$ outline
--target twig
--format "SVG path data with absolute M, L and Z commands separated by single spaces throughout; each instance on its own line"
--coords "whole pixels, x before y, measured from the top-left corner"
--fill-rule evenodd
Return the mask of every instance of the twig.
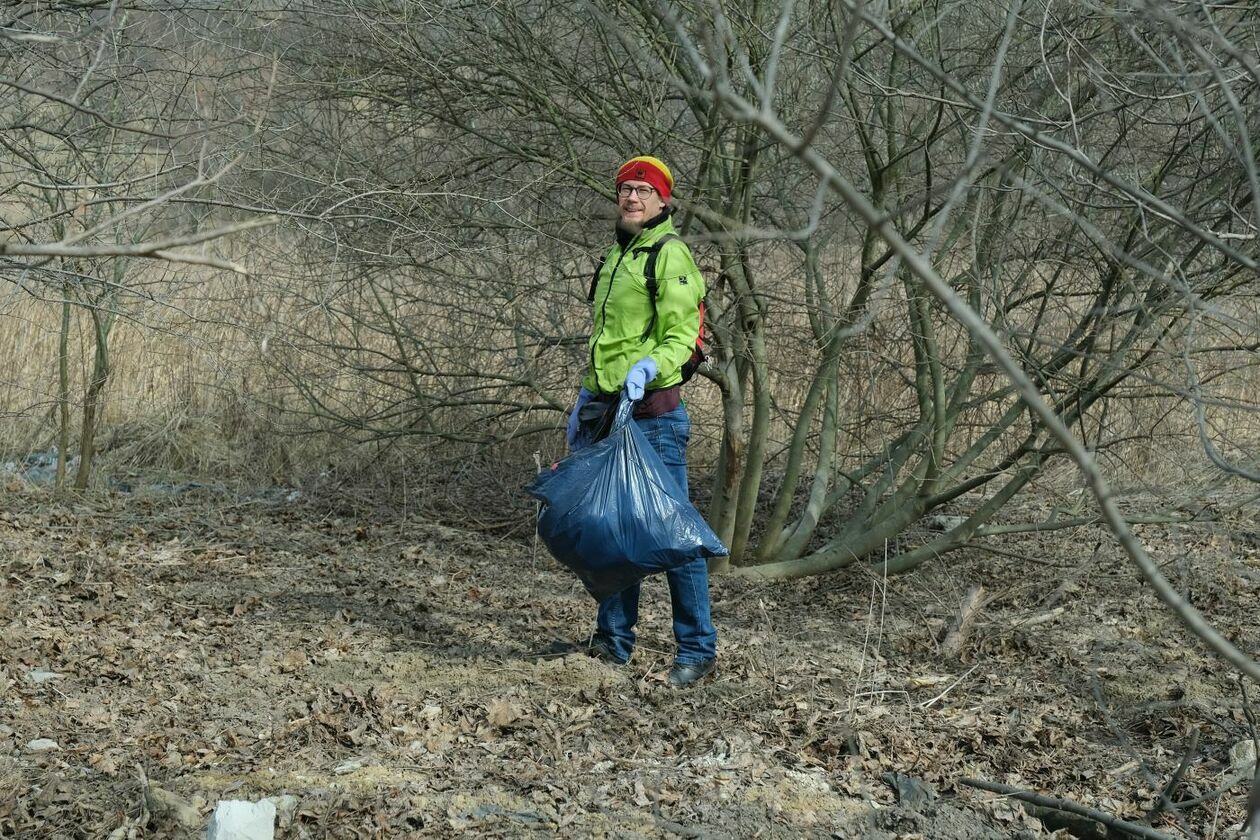
M 1096 540 L 1091 556 L 1085 559 L 1075 567 L 1073 571 L 1062 579 L 1057 587 L 1038 605 L 1038 609 L 1050 610 L 1057 613 L 1062 611 L 1054 609 L 1058 603 L 1086 569 L 1094 569 L 1103 544 L 1101 540 Z
M 1069 519 L 1053 520 L 1036 523 L 1016 523 L 1004 525 L 995 525 L 978 528 L 974 536 L 979 537 L 1050 531 L 1107 524 L 1102 516 L 1087 516 Z M 1178 516 L 1171 514 L 1130 514 L 1125 517 L 1130 524 L 1183 524 L 1206 521 L 1195 515 Z
M 1185 810 L 1219 799 L 1240 782 L 1244 781 L 1247 777 L 1246 773 L 1236 773 L 1226 777 L 1226 781 L 1212 791 L 1192 799 L 1173 802 L 1171 807 L 1180 810 Z
M 940 693 L 932 698 L 918 705 L 918 708 L 923 709 L 929 708 L 944 697 L 979 667 L 979 663 L 977 663 L 956 679 Z
M 530 581 L 526 596 L 528 599 L 532 599 L 534 583 L 537 577 L 537 561 L 539 536 L 537 527 L 535 525 L 533 536 L 531 559 Z M 533 458 L 536 465 L 536 473 L 542 473 L 541 452 L 537 450 L 533 452 Z M 541 514 L 542 504 L 541 499 L 536 504 L 535 520 Z
M 1096 672 L 1091 671 L 1090 675 L 1092 692 L 1097 705 L 1108 728 L 1138 765 L 1148 785 L 1154 790 L 1160 790 L 1158 782 L 1153 772 L 1133 745 L 1126 731 L 1116 722 L 1107 705 L 1101 683 Z M 1148 815 L 1148 821 L 1163 809 L 1167 809 L 1187 836 L 1192 838 L 1196 837 L 1184 820 L 1183 816 L 1177 812 L 1172 801 L 1161 791 L 1157 805 Z M 1180 767 L 1174 777 L 1185 771 L 1184 767 Z M 1188 752 L 1182 763 L 1188 763 L 1190 756 Z
M 26 86 L 7 78 L 0 78 L 0 84 L 37 97 L 61 104 L 88 115 L 107 127 L 123 131 L 169 140 L 178 140 L 204 133 L 204 129 L 177 135 L 173 135 L 144 128 L 113 122 L 101 112 L 53 92 Z M 44 40 L 37 36 L 32 36 L 20 40 Z
M 1065 606 L 1058 606 L 1046 613 L 1035 616 L 1017 624 L 1018 627 L 1026 628 L 1048 623 L 1056 619 L 1065 612 Z
M 1198 319 L 1198 310 L 1195 306 L 1195 299 L 1187 289 L 1186 299 L 1191 312 L 1187 333 L 1186 343 L 1181 355 L 1187 371 L 1187 392 L 1193 405 L 1195 419 L 1200 441 L 1205 453 L 1213 463 L 1228 474 L 1241 477 L 1249 481 L 1260 483 L 1260 473 L 1248 469 L 1240 465 L 1229 462 L 1212 439 L 1208 428 L 1205 403 L 1197 370 L 1190 356 L 1190 349 Z
M 850 704 L 848 712 L 849 722 L 852 723 L 856 707 L 856 700 L 861 696 L 858 692 L 865 669 L 867 652 L 871 645 L 871 627 L 875 610 L 874 605 L 876 590 L 881 580 L 884 586 L 880 590 L 881 598 L 878 630 L 879 635 L 874 644 L 872 653 L 875 663 L 875 674 L 878 670 L 878 653 L 883 627 L 883 617 L 886 604 L 886 594 L 887 578 L 886 574 L 878 581 L 872 578 L 872 588 L 860 660 L 854 684 L 854 694 L 850 699 Z M 885 541 L 884 552 L 884 569 L 886 570 L 888 555 L 887 541 Z M 875 686 L 875 675 L 870 678 L 871 685 Z
M 1085 817 L 1108 827 L 1148 840 L 1177 840 L 1172 836 L 1144 825 L 1128 822 L 1101 811 L 1081 805 L 1072 801 L 1024 790 L 1007 785 L 969 778 L 962 778 L 958 782 L 968 786 L 1004 795 L 1045 808 Z
M 777 656 L 772 655 L 768 657 L 770 680 L 770 692 L 772 696 L 777 696 Z M 772 640 L 775 636 L 773 624 L 763 599 L 758 598 L 758 605 L 766 624 L 767 630 L 767 637 Z
M 763 127 L 768 137 L 793 151 L 800 160 L 829 182 L 841 201 L 877 233 L 891 252 L 900 257 L 905 268 L 942 304 L 952 318 L 966 329 L 1012 385 L 1015 393 L 1080 471 L 1099 508 L 1099 514 L 1149 584 L 1180 621 L 1214 653 L 1254 680 L 1260 681 L 1260 665 L 1226 638 L 1170 583 L 1133 532 L 1115 500 L 1115 495 L 1095 458 L 1065 424 L 1063 418 L 1047 402 L 1034 380 L 1016 361 L 992 327 L 941 277 L 933 263 L 903 236 L 888 213 L 874 203 L 815 147 L 799 148 L 799 138 L 773 113 L 757 109 L 721 80 L 714 87 L 715 100 L 735 119 Z M 1008 128 L 1045 144 L 1084 166 L 1106 182 L 1162 214 L 1177 217 L 1177 212 L 1164 202 L 1090 160 L 1078 150 L 1040 134 L 1035 128 L 995 112 L 993 116 Z M 880 21 L 867 14 L 855 0 L 844 3 L 899 51 L 975 105 L 974 98 L 955 80 L 918 55 L 913 48 Z M 1195 225 L 1188 225 L 1187 230 L 1202 242 L 1249 269 L 1257 269 L 1257 261 L 1238 252 Z
M 958 659 L 963 644 L 984 601 L 985 591 L 982 586 L 976 585 L 970 588 L 963 600 L 959 612 L 947 633 L 942 644 L 942 655 L 948 658 Z
M 131 244 L 120 243 L 91 246 L 62 243 L 26 244 L 15 242 L 0 242 L 0 256 L 53 257 L 84 257 L 117 256 L 146 257 L 180 262 L 200 264 L 223 268 L 239 273 L 248 273 L 236 264 L 205 255 L 174 253 L 169 249 L 197 244 L 244 231 L 277 223 L 275 218 L 264 218 L 229 225 L 214 229 Z
M 1257 758 L 1254 764 L 1252 784 L 1246 807 L 1247 815 L 1243 824 L 1243 830 L 1248 831 L 1247 836 L 1248 840 L 1260 840 L 1260 735 L 1257 731 L 1257 721 L 1249 700 L 1244 679 L 1239 679 L 1239 686 L 1243 702 L 1243 711 L 1247 722 Z
M 1159 800 L 1148 814 L 1148 820 L 1152 818 L 1166 808 L 1172 808 L 1171 799 L 1197 751 L 1199 732 L 1198 727 L 1193 727 L 1190 731 L 1185 752 L 1178 766 L 1161 792 Z
M 667 820 L 661 817 L 657 816 L 656 821 L 657 826 L 662 830 L 676 835 L 681 837 L 690 838 L 694 840 L 702 840 L 711 836 L 711 835 L 702 829 L 689 827 L 673 821 Z
M 660 800 L 657 793 L 654 789 L 650 794 L 652 814 L 659 829 L 692 840 L 705 840 L 713 836 L 701 828 L 695 828 L 683 825 L 675 821 L 667 819 L 662 812 Z
M 150 791 L 150 786 L 147 774 L 142 764 L 137 763 L 136 767 L 141 790 L 140 804 L 141 808 L 141 812 L 139 822 L 140 825 L 147 825 L 151 818 L 151 814 L 148 806 Z

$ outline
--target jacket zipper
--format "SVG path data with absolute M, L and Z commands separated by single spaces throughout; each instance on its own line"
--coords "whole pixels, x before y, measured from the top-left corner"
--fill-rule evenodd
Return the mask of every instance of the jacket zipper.
M 631 250 L 632 241 L 623 249 L 611 271 L 605 296 L 601 304 L 600 321 L 600 330 L 592 339 L 590 349 L 591 369 L 594 374 L 597 393 L 604 393 L 600 383 L 600 373 L 595 361 L 595 350 L 598 339 L 602 335 L 606 318 L 606 310 L 616 273 L 625 257 Z

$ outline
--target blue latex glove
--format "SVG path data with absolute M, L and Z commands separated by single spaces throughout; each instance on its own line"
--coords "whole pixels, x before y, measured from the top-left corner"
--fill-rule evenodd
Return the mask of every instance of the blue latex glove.
M 646 386 L 650 382 L 657 376 L 657 365 L 651 357 L 645 357 L 633 365 L 628 372 L 625 383 L 625 389 L 630 400 L 635 401 L 643 398 Z
M 569 416 L 566 431 L 566 439 L 568 446 L 572 449 L 576 441 L 579 427 L 579 413 L 582 407 L 593 398 L 594 394 L 582 386 L 579 392 L 576 402 Z

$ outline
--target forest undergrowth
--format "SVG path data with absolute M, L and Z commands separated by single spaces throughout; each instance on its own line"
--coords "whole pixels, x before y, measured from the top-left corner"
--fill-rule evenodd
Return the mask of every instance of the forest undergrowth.
M 639 648 L 629 667 L 617 670 L 580 653 L 595 605 L 539 545 L 444 527 L 348 494 L 283 502 L 202 489 L 179 494 L 95 493 L 67 500 L 13 481 L 0 498 L 0 837 L 197 837 L 218 800 L 280 797 L 279 838 L 461 836 L 960 838 L 1104 836 L 1096 824 L 1026 813 L 1015 800 L 964 785 L 971 778 L 1061 797 L 1175 837 L 1234 838 L 1244 814 L 1246 746 L 1255 735 L 1237 679 L 1198 645 L 1146 589 L 1105 532 L 1092 528 L 992 538 L 906 576 L 884 579 L 873 565 L 838 574 L 765 585 L 722 574 L 712 582 L 721 662 L 716 679 L 681 693 L 664 685 L 672 650 L 666 587 L 646 585 Z M 1139 527 L 1140 536 L 1183 592 L 1245 651 L 1260 650 L 1253 595 L 1260 580 L 1260 533 L 1243 521 Z M 969 591 L 983 586 L 980 606 L 954 657 L 942 645 Z

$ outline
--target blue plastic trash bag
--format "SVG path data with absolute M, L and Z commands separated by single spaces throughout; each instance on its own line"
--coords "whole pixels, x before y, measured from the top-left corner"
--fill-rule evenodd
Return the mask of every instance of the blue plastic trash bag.
M 611 433 L 604 439 L 580 450 L 540 473 L 527 491 L 543 503 L 538 518 L 538 534 L 556 559 L 575 573 L 598 602 L 654 573 L 666 571 L 697 559 L 728 555 L 727 549 L 683 493 L 660 458 L 631 417 L 633 402 L 623 398 L 617 407 Z

